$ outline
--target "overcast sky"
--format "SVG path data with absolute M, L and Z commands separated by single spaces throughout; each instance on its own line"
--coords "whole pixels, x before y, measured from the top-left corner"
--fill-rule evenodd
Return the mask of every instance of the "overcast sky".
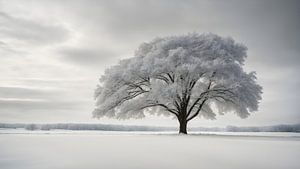
M 147 42 L 158 36 L 185 34 L 191 32 L 205 33 L 210 32 L 225 36 L 230 36 L 248 47 L 248 57 L 245 67 L 247 71 L 256 70 L 259 84 L 263 86 L 263 98 L 260 104 L 259 111 L 254 113 L 248 119 L 240 119 L 232 114 L 220 116 L 214 121 L 201 119 L 193 121 L 191 125 L 208 126 L 241 125 L 268 125 L 300 122 L 300 35 L 300 1 L 280 0 L 253 0 L 249 1 L 233 0 L 224 1 L 220 0 L 156 0 L 118 0 L 97 1 L 55 0 L 0 0 L 0 122 L 86 122 L 132 124 L 161 125 L 177 125 L 176 121 L 168 118 L 152 117 L 142 120 L 133 120 L 121 121 L 105 119 L 92 119 L 92 111 L 94 107 L 93 93 L 99 77 L 106 68 L 117 63 L 120 59 L 132 56 L 136 48 L 143 42 Z

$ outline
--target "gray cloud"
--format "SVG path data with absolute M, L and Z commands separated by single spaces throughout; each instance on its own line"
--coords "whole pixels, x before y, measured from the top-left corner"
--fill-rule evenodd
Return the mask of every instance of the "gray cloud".
M 35 89 L 31 88 L 20 87 L 12 86 L 0 86 L 0 98 L 28 98 L 28 97 L 32 98 L 36 98 L 43 97 L 49 95 L 49 92 L 42 90 Z
M 0 42 L 0 49 L 5 50 L 7 50 L 7 44 L 5 42 L 1 41 Z
M 195 31 L 202 32 L 212 32 L 227 36 L 231 36 L 249 47 L 249 53 L 253 52 L 252 57 L 259 62 L 263 62 L 267 66 L 293 66 L 298 67 L 300 61 L 299 52 L 300 36 L 299 32 L 300 28 L 300 22 L 298 21 L 300 17 L 299 1 L 295 0 L 289 0 L 285 1 L 277 0 L 262 0 L 244 1 L 238 0 L 224 1 L 208 0 L 200 1 L 194 0 L 182 1 L 178 0 L 172 1 L 164 0 L 160 1 L 150 0 L 143 1 L 135 0 L 123 0 L 101 1 L 89 1 L 89 4 L 84 1 L 78 1 L 71 3 L 68 1 L 64 2 L 71 10 L 67 13 L 62 13 L 76 18 L 74 22 L 78 24 L 84 24 L 91 38 L 113 41 L 112 43 L 121 44 L 131 50 L 134 50 L 141 42 L 150 40 L 157 36 L 161 36 L 186 33 Z
M 6 43 L 5 43 L 1 41 L 0 42 L 0 47 L 6 46 Z
M 82 100 L 81 102 L 67 101 L 53 101 L 33 100 L 20 99 L 10 100 L 1 100 L 0 98 L 0 103 L 1 111 L 10 110 L 13 112 L 14 111 L 25 111 L 27 112 L 31 110 L 41 110 L 52 111 L 66 109 L 71 110 L 75 110 L 82 109 L 82 107 L 79 103 L 83 104 L 82 103 Z
M 6 51 L 13 51 L 5 42 L 1 41 L 0 42 L 0 50 L 8 52 Z
M 104 66 L 113 61 L 117 61 L 118 60 L 117 56 L 119 56 L 117 54 L 111 51 L 107 50 L 92 49 L 82 48 L 64 48 L 59 51 L 60 54 L 62 59 L 68 62 L 71 62 L 80 65 L 90 67 L 99 67 Z
M 78 112 L 84 112 L 85 118 L 90 118 L 89 114 L 86 110 L 93 106 L 92 101 L 83 95 L 79 92 L 76 92 L 77 96 L 75 99 L 73 91 L 79 90 L 78 87 L 83 85 L 74 85 L 72 89 L 66 90 L 67 87 L 70 88 L 70 84 L 78 82 L 80 81 L 48 81 L 49 83 L 45 82 L 48 80 L 33 80 L 36 82 L 42 84 L 47 84 L 48 88 L 43 87 L 41 88 L 37 87 L 15 86 L 4 86 L 0 87 L 0 121 L 5 121 L 10 120 L 17 121 L 23 118 L 29 120 L 29 121 L 33 120 L 34 121 L 38 118 L 42 120 L 48 119 L 49 120 L 53 118 L 59 120 L 61 115 L 65 117 L 73 115 L 67 115 L 71 112 L 74 114 L 78 114 Z M 49 85 L 59 87 L 61 87 L 57 89 L 49 89 Z M 65 84 L 59 85 L 61 83 L 68 83 L 68 85 Z M 33 83 L 30 79 L 28 83 Z
M 23 42 L 27 44 L 27 43 L 37 45 L 58 43 L 64 41 L 68 38 L 69 34 L 68 30 L 61 25 L 54 25 L 44 24 L 37 21 L 21 18 L 12 16 L 6 13 L 2 12 L 0 12 L 0 37 L 3 39 L 11 39 Z

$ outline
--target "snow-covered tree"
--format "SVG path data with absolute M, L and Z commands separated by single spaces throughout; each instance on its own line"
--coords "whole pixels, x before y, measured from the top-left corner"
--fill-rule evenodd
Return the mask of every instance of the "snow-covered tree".
M 162 38 L 157 38 L 148 43 L 143 43 L 136 51 L 134 57 L 122 60 L 116 65 L 106 70 L 104 74 L 100 79 L 100 83 L 95 91 L 96 107 L 92 115 L 97 118 L 106 117 L 121 119 L 137 118 L 141 118 L 145 117 L 145 113 L 160 114 L 167 116 L 171 115 L 178 119 L 180 127 L 179 132 L 187 134 L 187 123 L 196 117 L 201 117 L 209 119 L 215 119 L 217 113 L 222 115 L 227 112 L 233 112 L 243 119 L 250 115 L 249 113 L 257 110 L 259 101 L 261 99 L 262 87 L 256 83 L 256 79 L 255 72 L 246 73 L 242 67 L 247 56 L 246 52 L 247 48 L 243 45 L 235 42 L 232 38 L 224 38 L 214 34 L 200 34 L 195 33 L 179 36 L 173 36 Z

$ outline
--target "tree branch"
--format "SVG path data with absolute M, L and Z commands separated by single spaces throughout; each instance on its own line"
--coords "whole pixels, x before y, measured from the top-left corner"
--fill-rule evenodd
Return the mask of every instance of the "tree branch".
M 212 83 L 211 79 L 209 83 L 206 91 L 200 94 L 200 95 L 192 105 L 188 111 L 187 115 L 186 116 L 187 119 L 188 117 L 191 113 L 194 108 L 203 97 L 207 94 L 208 94 L 209 91 L 211 87 Z
M 207 98 L 203 100 L 201 104 L 200 104 L 196 113 L 191 116 L 192 117 L 187 118 L 187 122 L 191 120 L 197 116 L 200 112 L 200 111 L 207 100 Z
M 157 103 L 153 103 L 155 104 L 150 104 L 140 108 L 142 109 L 152 107 L 159 106 L 164 108 L 168 111 L 173 114 L 177 117 L 179 116 L 178 112 L 174 109 L 172 109 L 167 106 L 163 104 Z

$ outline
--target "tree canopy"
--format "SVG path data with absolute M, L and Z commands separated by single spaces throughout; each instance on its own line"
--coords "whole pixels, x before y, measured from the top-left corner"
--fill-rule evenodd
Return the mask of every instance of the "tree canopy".
M 251 112 L 258 110 L 258 104 L 261 99 L 262 87 L 257 84 L 255 71 L 248 73 L 243 70 L 243 66 L 247 55 L 247 49 L 243 44 L 237 43 L 230 37 L 224 38 L 214 34 L 200 34 L 195 33 L 179 36 L 172 36 L 161 38 L 156 38 L 150 42 L 141 44 L 135 52 L 134 57 L 122 60 L 116 65 L 111 67 L 105 71 L 104 75 L 100 78 L 100 82 L 95 91 L 96 107 L 92 115 L 97 118 L 108 117 L 120 119 L 139 118 L 145 117 L 145 113 L 160 114 L 167 116 L 171 115 L 177 118 L 181 127 L 186 128 L 186 123 L 198 116 L 209 119 L 215 119 L 217 114 L 223 114 L 229 112 L 233 112 L 240 117 L 244 118 L 248 117 Z

